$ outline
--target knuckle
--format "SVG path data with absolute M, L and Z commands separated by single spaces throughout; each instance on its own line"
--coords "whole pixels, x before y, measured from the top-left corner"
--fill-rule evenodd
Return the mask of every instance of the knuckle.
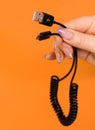
M 82 35 L 79 31 L 79 33 L 77 32 L 74 36 L 72 43 L 73 41 L 73 45 L 74 43 L 76 47 L 81 47 L 86 46 L 87 41 L 87 37 L 83 34 Z

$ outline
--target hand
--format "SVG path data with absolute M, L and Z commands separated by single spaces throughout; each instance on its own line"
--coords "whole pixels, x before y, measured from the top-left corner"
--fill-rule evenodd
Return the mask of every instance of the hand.
M 58 29 L 58 33 L 62 36 L 63 40 L 60 37 L 56 36 L 54 42 L 54 51 L 48 54 L 44 54 L 46 55 L 44 57 L 49 60 L 52 60 L 57 59 L 58 63 L 62 62 L 66 56 L 67 57 L 72 58 L 73 56 L 73 47 L 76 47 L 77 49 L 78 57 L 94 65 L 95 65 L 95 16 L 84 16 L 86 17 L 81 17 L 73 20 L 65 24 L 67 27 L 66 29 L 62 28 L 60 28 Z

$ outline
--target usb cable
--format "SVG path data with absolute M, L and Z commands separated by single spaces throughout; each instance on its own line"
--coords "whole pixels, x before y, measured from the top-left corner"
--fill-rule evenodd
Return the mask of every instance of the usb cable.
M 51 15 L 43 12 L 39 12 L 35 11 L 33 16 L 33 20 L 39 23 L 40 24 L 42 24 L 48 26 L 52 26 L 54 24 L 60 25 L 61 27 L 66 28 L 66 26 L 54 20 L 54 16 Z M 44 40 L 49 38 L 53 35 L 56 35 L 62 38 L 59 34 L 60 33 L 53 33 L 50 31 L 45 31 L 47 32 L 42 32 L 35 38 L 38 40 Z
M 77 115 L 78 110 L 77 95 L 78 85 L 75 83 L 73 83 L 74 78 L 76 73 L 77 67 L 77 63 L 78 61 L 76 48 L 73 47 L 73 61 L 70 69 L 66 75 L 61 78 L 59 78 L 59 77 L 55 75 L 51 76 L 50 89 L 50 99 L 52 106 L 53 107 L 56 114 L 59 120 L 62 125 L 67 126 L 71 125 L 75 120 Z M 73 73 L 70 83 L 69 97 L 70 103 L 70 109 L 68 115 L 69 116 L 65 116 L 64 112 L 63 112 L 61 107 L 58 101 L 57 96 L 59 82 L 66 78 L 73 70 Z M 50 27 L 54 24 L 60 25 L 61 27 L 66 28 L 66 26 L 54 20 L 54 16 L 51 15 L 43 12 L 39 12 L 35 11 L 33 16 L 33 20 L 39 23 L 40 24 L 42 24 Z M 50 38 L 50 37 L 55 35 L 60 37 L 63 40 L 59 33 L 53 33 L 50 31 L 45 31 L 47 32 L 43 32 L 39 33 L 39 35 L 35 38 L 38 40 L 44 40 Z
M 63 27 L 64 28 L 66 28 L 66 26 L 58 22 L 54 21 L 54 16 L 51 15 L 43 12 L 39 12 L 35 11 L 33 16 L 33 20 L 39 22 L 41 24 L 48 26 L 52 26 L 53 24 L 57 24 Z

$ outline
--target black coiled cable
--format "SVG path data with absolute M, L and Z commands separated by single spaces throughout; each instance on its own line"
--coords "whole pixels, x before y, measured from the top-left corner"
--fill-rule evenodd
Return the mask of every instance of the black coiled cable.
M 58 77 L 53 77 L 55 76 L 51 77 L 51 81 L 50 94 L 50 99 L 53 107 L 55 111 L 60 122 L 65 126 L 71 125 L 75 120 L 77 115 L 78 106 L 77 105 L 77 93 L 78 85 L 74 83 L 71 84 L 70 89 L 69 97 L 70 99 L 70 110 L 68 115 L 67 118 L 62 110 L 57 98 L 58 88 L 58 86 L 59 82 Z
M 62 125 L 67 126 L 71 125 L 75 120 L 77 116 L 78 108 L 77 98 L 78 86 L 75 82 L 74 84 L 73 81 L 76 71 L 77 67 L 77 55 L 76 48 L 74 48 L 74 56 L 72 65 L 69 71 L 65 76 L 60 79 L 59 77 L 54 75 L 54 76 L 51 77 L 50 90 L 50 100 L 55 112 L 56 113 L 59 120 Z M 69 96 L 70 104 L 70 108 L 67 118 L 64 113 L 65 112 L 63 112 L 61 107 L 58 101 L 57 95 L 58 93 L 58 88 L 59 82 L 66 78 L 72 71 L 74 67 L 74 69 L 73 76 L 72 76 L 70 84 Z
M 76 73 L 77 65 L 77 52 L 76 48 L 73 48 L 73 61 L 71 67 L 69 71 L 64 77 L 60 78 L 59 77 L 54 75 L 51 77 L 50 88 L 50 100 L 55 112 L 56 112 L 57 116 L 59 120 L 62 125 L 67 126 L 71 125 L 75 120 L 77 116 L 78 108 L 77 98 L 78 86 L 76 83 L 73 83 L 74 78 Z M 70 83 L 69 97 L 70 103 L 70 108 L 67 118 L 64 113 L 65 112 L 63 112 L 61 107 L 58 101 L 57 95 L 58 91 L 58 86 L 60 81 L 64 80 L 64 79 L 72 72 L 73 68 L 74 70 Z M 45 31 L 47 32 L 43 32 L 39 34 L 36 38 L 38 40 L 44 40 L 50 38 L 50 36 L 56 35 L 60 37 L 61 38 L 62 38 L 60 34 L 56 33 L 52 33 L 49 31 Z M 66 26 L 58 22 L 55 21 L 52 23 L 57 24 L 63 27 L 64 28 L 66 28 Z

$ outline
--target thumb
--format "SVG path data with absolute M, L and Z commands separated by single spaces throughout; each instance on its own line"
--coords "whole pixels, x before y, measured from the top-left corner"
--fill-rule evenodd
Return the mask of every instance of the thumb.
M 79 32 L 71 29 L 66 29 L 62 28 L 58 30 L 58 33 L 62 36 L 64 41 L 68 43 L 68 44 L 78 48 L 82 49 L 95 53 L 95 36 L 93 35 L 91 35 Z

